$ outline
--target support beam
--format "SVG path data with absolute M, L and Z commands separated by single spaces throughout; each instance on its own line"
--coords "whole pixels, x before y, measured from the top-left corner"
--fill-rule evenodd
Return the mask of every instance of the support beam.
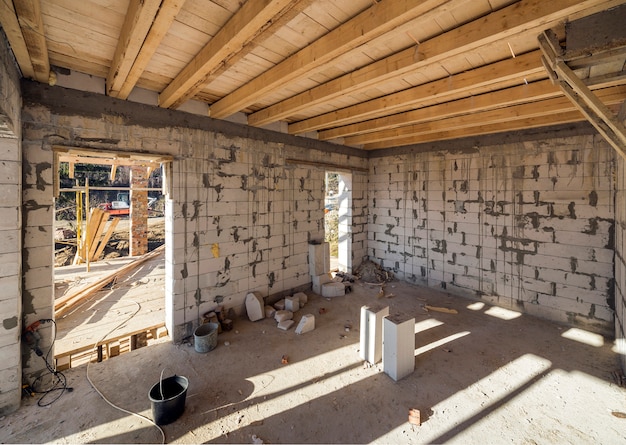
M 136 84 L 159 46 L 163 38 L 174 21 L 177 15 L 184 4 L 186 0 L 163 0 L 157 14 L 143 43 L 125 79 L 123 80 L 116 97 L 123 99 L 127 99 Z M 114 96 L 115 91 L 108 93 Z
M 117 97 L 122 86 L 127 78 L 130 71 L 143 45 L 145 40 L 159 10 L 160 0 L 145 1 L 143 0 L 130 0 L 126 14 L 125 19 L 111 65 L 106 80 L 106 91 L 109 96 Z
M 374 2 L 373 6 L 333 30 L 219 101 L 210 107 L 210 116 L 216 118 L 224 118 L 253 104 L 279 86 L 283 86 L 309 74 L 313 70 L 368 41 L 410 20 L 436 8 L 437 14 L 441 14 L 454 5 L 465 2 L 467 0 L 430 0 L 419 2 L 408 0 L 399 0 L 392 2 Z M 278 120 L 274 117 L 271 121 L 260 120 L 253 125 L 260 125 Z
M 468 95 L 470 91 L 474 96 L 483 88 L 487 91 L 491 90 L 493 84 L 498 84 L 504 87 L 518 85 L 526 80 L 530 82 L 546 77 L 540 61 L 541 54 L 539 50 L 484 66 L 475 69 L 423 84 L 392 94 L 304 120 L 289 125 L 289 134 L 299 134 L 326 128 L 332 128 L 379 117 L 394 113 L 436 104 L 445 100 Z M 249 115 L 248 121 L 252 126 L 256 121 L 256 116 L 265 110 Z M 339 133 L 334 137 L 342 137 L 348 135 Z
M 238 52 L 249 41 L 262 31 L 274 17 L 295 4 L 295 0 L 257 0 L 255 1 L 247 1 L 239 10 L 202 49 L 163 91 L 159 96 L 159 106 L 166 108 L 175 108 L 195 95 L 202 87 L 206 79 L 212 72 Z
M 563 52 L 554 37 L 554 33 L 548 30 L 538 36 L 539 45 L 544 54 L 546 62 L 546 69 L 551 69 L 556 75 L 559 86 L 572 103 L 588 120 L 617 152 L 621 156 L 626 159 L 626 127 L 617 117 L 583 82 L 562 59 Z
M 609 1 L 595 0 L 589 1 L 567 0 L 556 0 L 548 2 L 544 0 L 522 0 L 424 42 L 419 45 L 420 59 L 415 59 L 415 47 L 411 47 L 333 80 L 296 95 L 277 104 L 271 121 L 296 114 L 310 107 L 330 100 L 364 91 L 379 83 L 399 78 L 406 74 L 428 66 L 437 66 L 446 58 L 471 52 L 476 49 L 510 37 L 528 33 L 542 28 L 553 26 L 573 15 L 583 12 L 590 13 L 618 5 L 620 1 Z
M 31 79 L 35 79 L 35 73 L 26 44 L 14 6 L 12 1 L 0 1 L 0 24 L 7 36 L 9 43 L 14 54 L 23 76 Z
M 50 79 L 50 66 L 47 45 L 45 37 L 40 2 L 39 0 L 13 0 L 15 9 L 27 49 L 30 61 L 33 68 L 35 80 L 44 83 L 48 83 Z

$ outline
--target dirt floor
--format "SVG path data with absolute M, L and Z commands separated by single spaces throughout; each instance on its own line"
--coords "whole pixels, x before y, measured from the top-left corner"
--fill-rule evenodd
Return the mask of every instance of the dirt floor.
M 184 413 L 178 420 L 162 427 L 168 443 L 305 443 L 507 443 L 524 444 L 547 443 L 626 443 L 626 389 L 616 386 L 612 373 L 619 369 L 612 342 L 602 337 L 503 309 L 396 281 L 386 284 L 385 295 L 392 298 L 378 298 L 379 288 L 358 282 L 347 296 L 328 299 L 309 293 L 309 303 L 294 316 L 297 321 L 304 314 L 315 314 L 316 330 L 300 335 L 278 329 L 272 318 L 253 322 L 241 317 L 235 320 L 234 329 L 219 335 L 217 348 L 207 353 L 199 353 L 189 344 L 162 343 L 138 349 L 102 362 L 78 367 L 64 372 L 72 392 L 65 392 L 56 402 L 44 408 L 37 406 L 38 396 L 24 399 L 22 409 L 0 419 L 0 443 L 157 443 L 162 441 L 161 432 L 147 421 L 114 409 L 99 396 L 86 379 L 88 374 L 97 388 L 114 404 L 152 418 L 149 390 L 159 381 L 161 372 L 186 376 L 189 380 Z M 391 314 L 404 313 L 415 317 L 415 372 L 396 383 L 385 373 L 381 364 L 366 366 L 359 357 L 359 321 L 361 305 L 388 303 Z M 424 304 L 456 309 L 457 315 L 424 310 Z M 419 409 L 422 420 L 421 426 L 408 423 L 409 409 Z

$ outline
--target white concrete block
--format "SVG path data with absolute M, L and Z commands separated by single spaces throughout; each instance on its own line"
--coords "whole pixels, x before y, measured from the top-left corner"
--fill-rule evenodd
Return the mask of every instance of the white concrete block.
M 322 293 L 322 286 L 323 284 L 331 282 L 331 277 L 329 273 L 324 273 L 324 274 L 313 276 L 311 277 L 312 281 L 312 286 L 313 292 L 319 295 L 323 294 Z
M 383 324 L 383 371 L 394 380 L 397 381 L 405 377 L 413 372 L 415 367 L 415 319 L 403 314 L 397 314 L 384 317 Z
M 345 285 L 342 283 L 330 282 L 322 285 L 322 296 L 328 298 L 336 297 L 345 295 Z
M 298 292 L 294 294 L 294 297 L 296 297 L 299 299 L 300 307 L 302 308 L 308 301 L 308 297 L 306 293 L 302 292 Z
M 330 270 L 330 256 L 329 243 L 324 242 L 320 244 L 309 244 L 309 273 L 313 276 L 317 276 L 326 273 Z
M 298 298 L 293 296 L 289 297 L 285 297 L 285 310 L 293 312 L 297 312 L 300 308 L 300 302 Z
M 265 308 L 265 318 L 272 318 L 274 317 L 276 313 L 276 309 L 273 307 L 269 305 L 266 305 Z
M 367 306 L 361 306 L 360 323 L 360 344 L 359 355 L 361 359 L 375 365 L 382 360 L 383 338 L 383 321 L 384 317 L 389 315 L 389 307 L 382 304 L 374 304 Z
M 296 334 L 302 334 L 311 331 L 315 329 L 315 317 L 311 314 L 307 314 L 302 317 L 298 325 L 295 330 Z
M 291 328 L 295 323 L 295 321 L 291 319 L 287 319 L 289 320 L 284 320 L 278 323 L 277 327 L 280 329 L 285 330 L 285 331 Z
M 285 299 L 281 299 L 274 304 L 274 308 L 278 311 L 283 310 L 285 310 Z
M 274 316 L 275 320 L 279 323 L 286 320 L 291 320 L 293 317 L 293 312 L 285 310 L 277 310 Z
M 248 316 L 251 321 L 256 321 L 265 318 L 265 314 L 264 303 L 262 296 L 259 292 L 251 292 L 246 295 L 245 303 L 246 309 Z

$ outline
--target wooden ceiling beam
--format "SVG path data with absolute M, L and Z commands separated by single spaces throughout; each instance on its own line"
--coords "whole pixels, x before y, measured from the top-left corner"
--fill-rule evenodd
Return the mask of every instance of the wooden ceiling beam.
M 50 64 L 41 11 L 41 6 L 39 0 L 34 1 L 30 0 L 13 0 L 13 2 L 25 44 L 28 52 L 28 56 L 33 69 L 33 76 L 35 80 L 44 83 L 49 83 L 50 79 Z
M 243 48 L 246 43 L 252 39 L 259 33 L 278 15 L 295 4 L 297 0 L 257 0 L 244 2 L 244 4 L 176 77 L 159 95 L 159 106 L 166 108 L 175 108 L 192 97 L 201 89 L 209 75 L 222 64 Z
M 393 129 L 374 132 L 359 136 L 345 138 L 344 142 L 348 145 L 356 145 L 387 141 L 395 144 L 397 139 L 424 134 L 492 124 L 504 123 L 516 120 L 540 117 L 548 117 L 555 114 L 567 113 L 576 110 L 573 104 L 565 97 L 560 97 L 492 110 L 452 117 L 435 121 L 415 124 Z M 607 105 L 613 106 L 621 104 L 626 96 L 626 86 L 618 86 L 600 90 L 597 96 Z
M 176 17 L 178 13 L 184 4 L 186 0 L 162 0 L 160 7 L 144 41 L 127 75 L 123 80 L 116 97 L 126 100 L 147 66 Z
M 544 80 L 509 88 L 434 105 L 406 112 L 354 124 L 334 129 L 318 132 L 319 140 L 326 140 L 349 136 L 345 141 L 350 144 L 362 144 L 369 138 L 371 133 L 379 132 L 383 130 L 401 127 L 414 123 L 420 123 L 439 120 L 455 116 L 507 107 L 562 96 L 562 91 L 549 80 Z
M 500 88 L 537 80 L 538 74 L 545 78 L 545 72 L 540 61 L 540 52 L 539 50 L 483 66 L 478 68 L 424 84 L 382 97 L 290 124 L 288 128 L 290 134 L 297 134 L 334 127 L 344 128 L 348 124 L 375 118 L 420 107 L 429 106 L 450 99 L 455 99 L 470 92 L 474 94 L 481 88 L 488 88 L 493 84 L 499 84 Z M 338 133 L 336 137 L 343 137 L 350 133 Z M 256 113 L 249 116 L 249 121 Z
M 389 141 L 367 144 L 362 148 L 365 150 L 375 150 L 417 144 L 475 136 L 528 129 L 583 121 L 584 118 L 579 111 L 571 111 L 563 114 L 545 116 L 524 118 L 506 122 L 480 125 L 472 127 L 452 130 L 447 130 L 397 139 L 396 141 Z
M 345 23 L 339 26 L 304 48 L 212 105 L 210 109 L 210 116 L 216 118 L 224 118 L 249 106 L 274 90 L 307 75 L 313 70 L 368 41 L 379 36 L 408 21 L 431 10 L 435 10 L 440 14 L 452 5 L 457 5 L 467 0 L 430 0 L 419 2 L 408 0 L 375 3 L 369 8 Z M 263 125 L 266 121 L 260 120 L 255 125 Z
M 141 49 L 158 12 L 161 1 L 159 0 L 146 1 L 142 0 L 130 0 L 120 35 L 111 65 L 106 80 L 106 91 L 109 96 L 117 97 L 121 88 L 127 77 Z
M 499 10 L 421 43 L 417 49 L 421 57 L 415 58 L 416 48 L 411 47 L 359 69 L 289 98 L 274 105 L 273 118 L 290 116 L 312 106 L 374 87 L 379 83 L 389 81 L 428 66 L 437 66 L 446 58 L 474 51 L 478 48 L 522 34 L 534 33 L 547 26 L 554 26 L 570 16 L 585 12 L 591 12 L 619 4 L 619 1 L 593 0 L 584 1 L 570 0 L 556 0 L 548 2 L 541 0 L 522 0 Z
M 34 79 L 35 75 L 34 69 L 30 58 L 24 37 L 22 33 L 17 15 L 12 1 L 0 1 L 0 24 L 7 36 L 9 43 L 14 54 L 23 76 L 27 78 Z

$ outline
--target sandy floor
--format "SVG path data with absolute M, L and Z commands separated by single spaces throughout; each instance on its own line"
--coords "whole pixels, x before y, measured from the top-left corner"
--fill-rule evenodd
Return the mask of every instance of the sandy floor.
M 169 443 L 253 443 L 253 435 L 267 443 L 527 443 L 626 443 L 626 389 L 616 386 L 611 374 L 618 367 L 611 340 L 527 316 L 395 281 L 385 287 L 395 297 L 377 299 L 378 287 L 355 284 L 353 293 L 330 300 L 310 294 L 309 302 L 294 318 L 310 313 L 316 316 L 316 330 L 302 335 L 277 329 L 274 320 L 235 320 L 234 330 L 219 335 L 217 349 L 202 355 L 191 346 L 165 343 L 147 347 L 89 366 L 89 374 L 97 387 L 115 404 L 152 418 L 148 390 L 159 381 L 159 373 L 185 375 L 189 380 L 185 412 L 176 422 L 162 427 Z M 86 380 L 86 365 L 64 372 L 72 389 L 47 408 L 37 407 L 37 398 L 26 399 L 18 412 L 0 419 L 0 443 L 160 443 L 162 434 L 150 423 L 116 410 L 103 401 Z M 384 302 L 390 306 L 390 313 L 408 313 L 415 317 L 415 372 L 396 383 L 384 372 L 381 364 L 368 368 L 359 358 L 359 313 L 362 305 Z M 422 306 L 426 304 L 457 309 L 459 314 L 426 312 Z M 407 422 L 410 408 L 420 409 L 423 423 L 418 427 Z M 289 356 L 289 364 L 281 364 L 282 355 Z

